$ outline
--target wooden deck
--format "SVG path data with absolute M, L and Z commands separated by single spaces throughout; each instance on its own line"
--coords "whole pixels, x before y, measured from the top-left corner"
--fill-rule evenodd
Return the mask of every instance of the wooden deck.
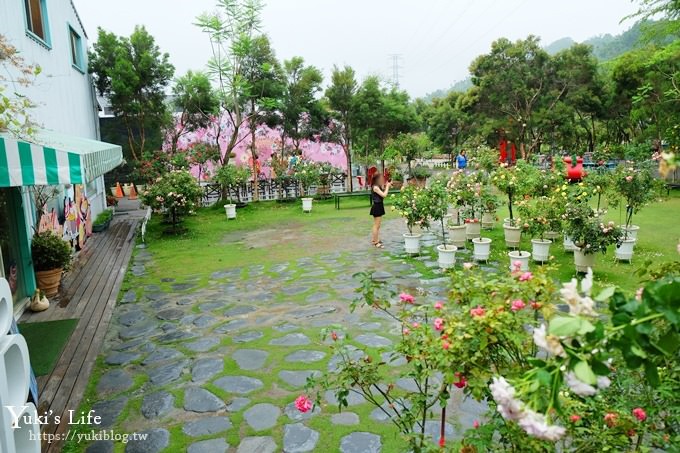
M 93 235 L 80 253 L 71 270 L 64 278 L 58 300 L 54 301 L 49 309 L 40 313 L 25 313 L 20 322 L 35 322 L 66 319 L 80 319 L 50 375 L 38 377 L 39 397 L 38 415 L 51 413 L 50 420 L 59 414 L 62 421 L 60 425 L 48 424 L 41 427 L 44 434 L 63 434 L 68 432 L 68 410 L 77 411 L 90 377 L 96 358 L 99 354 L 134 245 L 138 216 L 122 215 L 117 215 L 107 231 Z M 48 442 L 43 438 L 42 452 L 60 452 L 63 445 L 61 441 Z

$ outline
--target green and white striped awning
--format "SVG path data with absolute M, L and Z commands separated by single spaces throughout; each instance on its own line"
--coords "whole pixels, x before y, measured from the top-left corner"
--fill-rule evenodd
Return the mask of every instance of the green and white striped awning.
M 41 129 L 27 140 L 13 137 L 6 133 L 0 134 L 0 187 L 42 185 L 79 184 L 87 183 L 120 165 L 123 161 L 121 146 L 94 140 L 71 136 Z

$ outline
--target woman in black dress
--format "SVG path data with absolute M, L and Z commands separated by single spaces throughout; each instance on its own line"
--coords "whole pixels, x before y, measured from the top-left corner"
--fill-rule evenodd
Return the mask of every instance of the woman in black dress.
M 374 218 L 374 223 L 372 229 L 372 242 L 375 247 L 379 248 L 383 248 L 383 245 L 379 238 L 382 217 L 385 213 L 383 200 L 386 197 L 391 186 L 391 182 L 386 183 L 382 174 L 377 174 L 372 184 L 372 205 L 370 213 Z

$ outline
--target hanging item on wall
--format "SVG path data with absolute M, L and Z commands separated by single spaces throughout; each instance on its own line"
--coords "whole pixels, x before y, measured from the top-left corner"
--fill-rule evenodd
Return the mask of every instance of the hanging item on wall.
M 75 194 L 76 204 L 78 208 L 77 212 L 78 214 L 78 248 L 82 249 L 88 237 L 92 235 L 92 224 L 90 206 L 89 200 L 87 198 L 84 194 L 82 185 L 75 185 Z
M 72 246 L 76 245 L 78 237 L 78 215 L 76 203 L 70 197 L 64 198 L 64 216 L 65 218 L 63 230 L 63 239 L 68 242 L 70 242 Z

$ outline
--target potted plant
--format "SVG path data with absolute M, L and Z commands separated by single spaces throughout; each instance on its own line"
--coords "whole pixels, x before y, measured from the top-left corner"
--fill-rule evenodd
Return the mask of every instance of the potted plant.
M 498 198 L 490 191 L 488 187 L 484 187 L 481 196 L 481 210 L 482 214 L 481 225 L 483 229 L 492 230 L 496 220 L 496 213 L 499 206 Z
M 567 219 L 566 232 L 573 241 L 575 247 L 574 254 L 575 265 L 577 272 L 587 272 L 588 268 L 594 268 L 596 253 L 600 252 L 604 254 L 609 246 L 620 244 L 622 239 L 622 230 L 611 221 L 606 223 L 601 219 L 604 213 L 603 211 L 595 211 L 587 203 L 574 203 L 567 206 L 565 215 Z
M 472 239 L 473 247 L 473 259 L 476 261 L 488 261 L 490 254 L 490 248 L 492 240 L 488 238 L 481 237 Z
M 391 179 L 392 183 L 392 188 L 396 190 L 400 190 L 402 188 L 404 180 L 404 177 L 402 173 L 396 169 L 394 169 L 390 174 Z
M 53 297 L 58 293 L 58 289 L 61 282 L 61 277 L 63 270 L 67 268 L 71 261 L 71 248 L 67 242 L 63 240 L 50 230 L 33 235 L 31 246 L 32 259 L 38 288 L 48 297 Z
M 251 169 L 247 166 L 239 166 L 227 164 L 219 168 L 212 179 L 222 187 L 222 199 L 228 199 L 228 203 L 224 205 L 227 219 L 236 219 L 236 206 L 234 202 L 232 195 L 235 191 L 238 202 L 240 202 L 240 188 L 247 183 L 251 176 Z
M 408 233 L 403 234 L 405 242 L 405 251 L 409 254 L 418 254 L 420 251 L 420 240 L 422 234 L 413 232 L 415 227 L 425 228 L 429 226 L 429 196 L 425 189 L 412 185 L 407 185 L 402 190 L 400 196 L 396 197 L 393 208 L 405 219 L 408 230 Z
M 93 224 L 93 232 L 102 232 L 108 228 L 113 218 L 113 209 L 105 209 L 97 215 Z
M 413 168 L 411 172 L 411 175 L 414 179 L 417 186 L 421 187 L 425 187 L 427 179 L 432 175 L 432 171 L 428 168 L 420 165 Z
M 650 168 L 646 166 L 635 166 L 631 164 L 627 164 L 618 167 L 613 176 L 613 196 L 610 204 L 615 206 L 621 203 L 625 203 L 625 223 L 621 227 L 623 231 L 623 238 L 615 253 L 617 260 L 631 260 L 639 229 L 639 226 L 632 224 L 633 214 L 638 212 L 642 207 L 652 201 L 656 193 L 657 182 L 653 176 Z
M 302 198 L 302 206 L 303 212 L 311 212 L 312 206 L 313 198 L 309 196 L 311 188 L 319 184 L 321 178 L 318 165 L 313 162 L 307 161 L 300 161 L 296 166 L 295 176 L 302 188 L 303 197 Z
M 531 255 L 536 262 L 545 262 L 549 260 L 552 241 L 546 237 L 547 232 L 554 228 L 553 223 L 555 220 L 551 218 L 554 215 L 552 211 L 553 202 L 547 196 L 542 196 L 535 199 L 524 200 L 518 203 L 518 209 L 524 220 L 523 227 L 523 231 L 531 236 L 532 250 Z
M 515 248 L 519 247 L 521 236 L 521 231 L 519 219 L 515 218 L 513 207 L 515 202 L 524 198 L 525 192 L 534 184 L 532 178 L 536 175 L 536 170 L 531 165 L 518 163 L 516 167 L 509 167 L 505 164 L 501 164 L 492 177 L 492 181 L 499 191 L 506 195 L 508 202 L 509 218 L 505 219 L 503 224 L 506 246 L 509 248 Z
M 447 216 L 449 196 L 447 189 L 445 180 L 438 178 L 431 185 L 427 190 L 430 199 L 428 204 L 429 206 L 429 218 L 434 221 L 440 223 L 442 232 L 442 243 L 437 246 L 438 256 L 438 261 L 440 268 L 445 269 L 452 268 L 455 264 L 455 255 L 457 250 L 457 246 L 452 244 L 448 244 L 446 238 L 446 230 L 444 220 Z

